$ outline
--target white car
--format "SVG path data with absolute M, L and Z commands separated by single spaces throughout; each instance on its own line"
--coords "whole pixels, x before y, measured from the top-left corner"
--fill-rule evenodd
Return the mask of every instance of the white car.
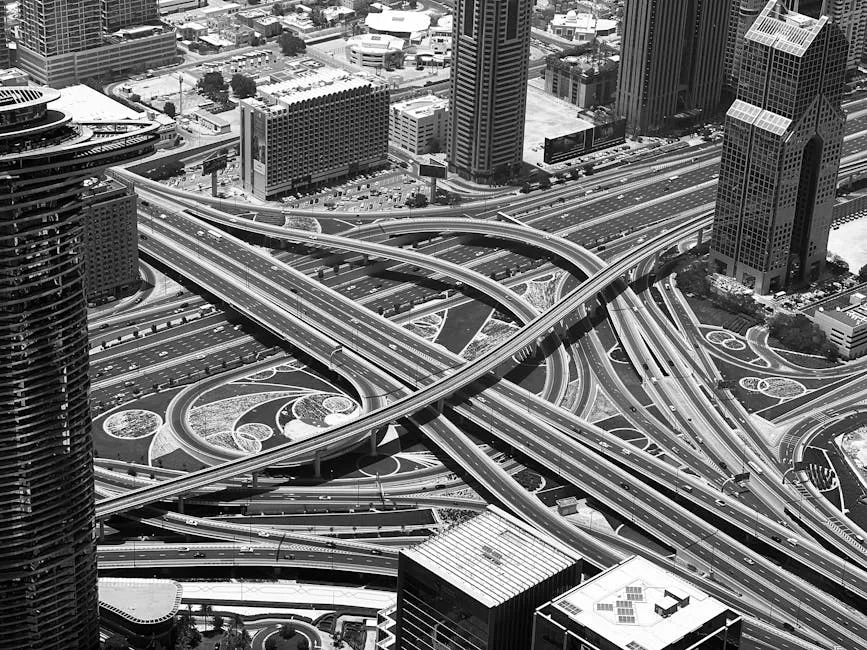
M 197 526 L 197 522 L 196 520 L 191 518 L 188 518 L 184 520 L 184 524 L 191 526 Z
M 162 358 L 168 356 L 168 352 L 166 351 L 162 351 L 158 353 L 158 356 Z
M 178 553 L 185 553 L 189 552 L 190 548 L 185 546 L 177 549 L 176 549 Z
M 270 537 L 270 536 L 269 532 L 262 530 L 260 530 L 256 533 L 261 537 L 266 538 Z

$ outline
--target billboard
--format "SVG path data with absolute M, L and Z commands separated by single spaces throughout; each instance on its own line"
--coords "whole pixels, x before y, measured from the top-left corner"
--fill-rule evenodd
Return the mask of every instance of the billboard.
M 447 167 L 437 164 L 427 164 L 419 163 L 419 170 L 418 172 L 419 176 L 446 179 Z
M 619 119 L 608 123 L 591 126 L 576 132 L 554 138 L 545 138 L 543 162 L 550 164 L 568 160 L 575 157 L 625 142 L 626 126 L 626 119 Z
M 227 163 L 227 154 L 219 154 L 203 161 L 202 168 L 202 175 L 205 176 L 218 171 L 226 169 Z

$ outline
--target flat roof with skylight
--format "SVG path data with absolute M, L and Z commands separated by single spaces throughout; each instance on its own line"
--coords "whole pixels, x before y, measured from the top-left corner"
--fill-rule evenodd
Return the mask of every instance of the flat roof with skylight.
M 491 507 L 472 519 L 441 534 L 420 545 L 402 551 L 407 557 L 489 608 L 496 607 L 537 584 L 573 566 L 583 559 L 575 551 L 552 537 L 531 527 L 497 508 Z
M 579 625 L 591 630 L 623 650 L 664 650 L 688 634 L 720 615 L 731 611 L 726 605 L 678 577 L 660 568 L 646 559 L 636 556 L 619 564 L 592 578 L 552 601 L 545 608 L 553 606 Z

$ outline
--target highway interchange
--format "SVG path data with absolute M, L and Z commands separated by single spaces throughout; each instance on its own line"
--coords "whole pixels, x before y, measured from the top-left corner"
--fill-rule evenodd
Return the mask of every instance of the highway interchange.
M 638 373 L 657 380 L 643 382 L 643 397 L 635 401 L 615 377 L 599 377 L 633 424 L 663 449 L 672 450 L 664 459 L 624 447 L 614 436 L 510 382 L 512 355 L 539 342 L 547 353 L 544 397 L 559 397 L 571 364 L 553 362 L 567 345 L 572 353 L 593 348 L 581 337 L 584 310 L 593 311 L 598 293 L 630 269 L 649 270 L 657 253 L 707 227 L 718 148 L 706 145 L 673 157 L 662 172 L 657 161 L 556 186 L 546 193 L 509 198 L 508 205 L 461 207 L 481 220 L 402 219 L 364 226 L 333 240 L 317 234 L 267 233 L 261 224 L 240 224 L 240 218 L 195 210 L 210 226 L 188 213 L 180 195 L 146 194 L 167 215 L 164 220 L 147 211 L 142 218 L 142 251 L 327 366 L 336 362 L 366 400 L 370 414 L 309 444 L 268 452 L 123 494 L 115 488 L 98 507 L 101 516 L 163 500 L 265 467 L 274 462 L 328 454 L 329 445 L 356 444 L 371 430 L 405 416 L 418 423 L 435 446 L 450 454 L 487 495 L 541 526 L 553 526 L 601 566 L 618 558 L 609 546 L 560 519 L 522 489 L 454 423 L 481 430 L 625 516 L 675 552 L 656 559 L 753 616 L 788 626 L 785 630 L 757 626 L 752 638 L 768 647 L 804 647 L 789 632 L 805 633 L 815 642 L 855 647 L 865 638 L 863 550 L 847 531 L 839 535 L 821 525 L 822 514 L 808 513 L 803 522 L 791 521 L 779 511 L 785 495 L 772 476 L 779 476 L 772 457 L 754 440 L 756 458 L 767 474 L 751 477 L 752 494 L 737 500 L 724 491 L 727 475 L 718 461 L 732 458 L 739 440 L 728 423 L 746 424 L 741 413 L 707 399 L 709 386 L 695 380 L 703 370 L 684 343 L 670 336 L 650 301 L 627 290 L 607 300 L 611 324 Z M 439 296 L 458 303 L 472 284 L 505 305 L 524 326 L 520 334 L 471 363 L 387 323 L 378 315 Z M 468 275 L 455 285 L 456 267 L 500 278 L 531 272 L 548 257 L 576 279 L 572 293 L 536 319 L 511 297 Z M 218 349 L 236 337 L 216 338 L 214 316 L 175 329 L 149 335 L 141 367 L 153 364 L 153 355 L 163 351 L 182 358 L 188 344 Z M 304 242 L 273 257 L 235 240 L 229 232 L 273 246 L 278 237 Z M 148 549 L 137 561 L 189 563 L 194 551 Z M 785 574 L 770 560 L 792 554 L 799 574 L 832 594 Z M 619 266 L 607 273 L 603 260 L 582 252 L 560 236 L 619 261 Z M 863 149 L 861 116 L 851 121 L 851 153 Z M 369 550 L 357 561 L 389 571 L 387 554 L 372 558 Z M 219 241 L 196 234 L 218 222 L 228 231 Z M 256 563 L 227 549 L 207 553 L 239 563 Z M 315 553 L 337 554 L 334 547 L 286 562 L 328 562 Z M 102 560 L 128 564 L 117 549 L 103 550 Z M 542 254 L 515 243 L 521 228 Z M 200 521 L 188 527 L 181 516 L 178 531 L 203 535 Z M 823 537 L 847 562 L 811 540 L 810 533 Z M 525 226 L 494 220 L 500 207 Z M 348 567 L 358 553 L 348 545 L 339 551 Z M 237 531 L 232 540 L 248 544 L 254 533 Z M 343 225 L 322 221 L 322 232 L 340 232 Z M 711 569 L 715 581 L 696 575 L 695 566 Z M 698 448 L 695 430 L 700 427 L 706 446 Z M 168 381 L 172 369 L 167 365 L 157 382 Z M 829 580 L 839 581 L 846 591 L 829 589 Z M 801 540 L 796 547 L 786 546 L 787 536 Z M 502 232 L 516 228 L 509 244 Z M 392 246 L 391 256 L 375 246 Z M 126 378 L 111 376 L 109 387 Z M 402 258 L 394 244 L 406 244 Z M 262 558 L 277 557 L 263 547 Z

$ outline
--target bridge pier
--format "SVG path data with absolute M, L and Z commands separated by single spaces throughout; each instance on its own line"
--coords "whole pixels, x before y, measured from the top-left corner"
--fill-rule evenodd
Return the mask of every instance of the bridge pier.
M 259 476 L 258 472 L 252 472 L 252 486 L 254 489 L 258 488 L 258 476 Z
M 369 441 L 369 446 L 368 453 L 371 457 L 376 456 L 377 448 L 377 438 L 379 431 L 374 430 L 370 432 Z
M 697 244 L 695 245 L 700 246 L 703 242 L 703 229 L 700 228 L 697 233 Z
M 322 478 L 321 467 L 321 452 L 317 451 L 314 457 L 314 474 L 315 478 Z
M 103 520 L 99 520 L 98 525 L 98 542 L 102 542 L 104 538 L 104 522 Z
M 184 514 L 184 499 L 182 496 L 178 498 L 178 511 L 180 514 Z

